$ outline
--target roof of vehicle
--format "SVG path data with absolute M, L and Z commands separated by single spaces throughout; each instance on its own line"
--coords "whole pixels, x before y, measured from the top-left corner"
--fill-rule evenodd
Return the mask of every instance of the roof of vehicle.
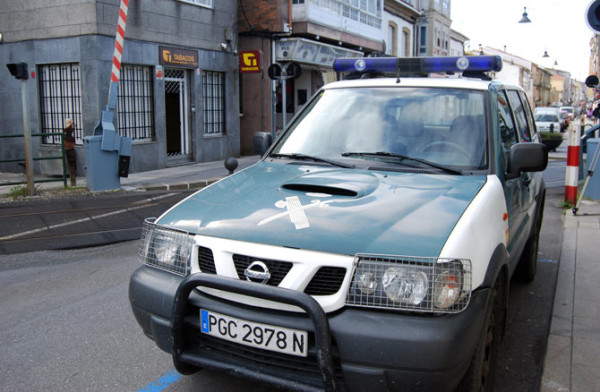
M 329 83 L 323 88 L 328 89 L 358 87 L 438 87 L 462 89 L 469 89 L 485 91 L 489 89 L 490 85 L 504 86 L 521 90 L 521 87 L 509 85 L 498 81 L 486 81 L 478 79 L 459 77 L 400 77 L 399 80 L 395 77 L 391 78 L 381 78 L 357 79 L 347 80 Z
M 535 112 L 545 112 L 558 113 L 559 109 L 560 108 L 554 107 L 536 107 L 534 111 Z

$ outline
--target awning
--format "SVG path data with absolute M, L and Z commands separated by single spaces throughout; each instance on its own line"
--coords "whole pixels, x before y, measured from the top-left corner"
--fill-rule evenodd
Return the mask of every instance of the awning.
M 287 62 L 291 61 L 299 63 L 303 69 L 320 70 L 324 68 L 333 69 L 333 61 L 337 58 L 356 58 L 363 57 L 364 53 L 358 51 L 301 38 L 287 38 L 276 41 L 275 56 L 276 62 Z M 314 68 L 306 68 L 310 66 L 314 66 Z

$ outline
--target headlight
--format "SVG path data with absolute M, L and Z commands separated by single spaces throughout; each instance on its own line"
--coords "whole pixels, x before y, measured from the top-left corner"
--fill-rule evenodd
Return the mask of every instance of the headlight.
M 142 235 L 139 254 L 140 261 L 145 264 L 150 266 L 168 271 L 183 276 L 188 276 L 190 269 L 191 254 L 194 244 L 193 236 L 185 232 L 159 226 L 154 223 L 154 218 L 145 219 L 142 231 Z
M 424 300 L 427 295 L 428 287 L 428 278 L 426 273 L 415 268 L 397 267 L 393 267 L 385 270 L 382 279 L 383 289 L 388 298 L 394 302 L 410 305 L 418 305 Z
M 467 306 L 470 299 L 471 287 L 471 265 L 469 260 L 386 256 L 364 255 L 357 255 L 357 264 L 347 298 L 346 304 L 354 306 L 439 313 L 454 313 L 462 311 Z

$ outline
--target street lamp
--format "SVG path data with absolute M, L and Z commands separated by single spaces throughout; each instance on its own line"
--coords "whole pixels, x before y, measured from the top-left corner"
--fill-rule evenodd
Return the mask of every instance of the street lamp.
M 523 11 L 522 17 L 519 21 L 519 23 L 531 23 L 531 21 L 528 17 L 527 10 L 526 12 L 526 7 L 524 7 L 524 13 Z

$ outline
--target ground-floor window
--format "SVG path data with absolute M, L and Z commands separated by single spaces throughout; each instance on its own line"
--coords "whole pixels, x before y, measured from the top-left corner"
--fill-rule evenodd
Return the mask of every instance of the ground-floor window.
M 120 80 L 118 86 L 117 104 L 118 118 L 118 133 L 122 136 L 130 137 L 133 141 L 145 141 L 154 140 L 154 95 L 153 90 L 152 67 L 137 65 L 123 64 L 121 69 Z
M 66 119 L 71 118 L 75 125 L 75 132 L 76 144 L 82 145 L 83 132 L 82 128 L 80 74 L 79 64 L 73 63 L 66 64 L 51 64 L 38 66 L 38 82 L 40 106 L 40 129 L 41 133 L 61 133 L 65 125 Z M 61 144 L 61 137 L 57 135 L 55 136 L 48 136 L 43 138 L 43 143 L 48 144 Z
M 204 71 L 202 80 L 203 110 L 203 119 L 204 133 L 208 135 L 216 135 L 225 133 L 225 74 L 221 72 Z

